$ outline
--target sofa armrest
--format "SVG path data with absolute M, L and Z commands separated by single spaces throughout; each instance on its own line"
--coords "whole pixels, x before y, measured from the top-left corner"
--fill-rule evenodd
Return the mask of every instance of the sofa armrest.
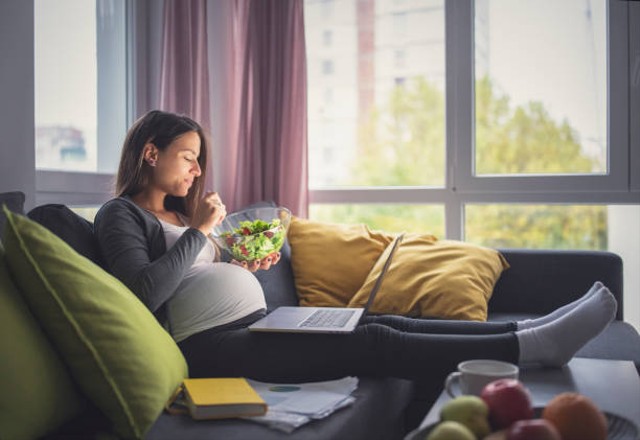
M 614 253 L 602 251 L 553 250 L 499 249 L 511 266 L 504 272 L 496 284 L 489 306 L 490 313 L 506 313 L 545 314 L 580 297 L 597 281 L 604 283 L 611 291 L 618 302 L 617 319 L 622 320 L 623 312 L 623 266 L 622 259 Z

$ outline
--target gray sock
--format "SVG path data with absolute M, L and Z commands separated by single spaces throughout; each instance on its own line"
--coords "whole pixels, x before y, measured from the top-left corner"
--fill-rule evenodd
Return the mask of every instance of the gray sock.
M 550 366 L 563 366 L 589 341 L 603 331 L 606 326 L 614 319 L 617 308 L 616 299 L 606 287 L 602 287 L 591 296 L 563 315 L 552 321 L 537 327 L 520 330 L 515 332 L 519 342 L 520 351 L 519 364 L 526 364 L 534 363 Z
M 538 318 L 519 321 L 515 322 L 518 330 L 522 330 L 539 326 L 553 321 L 563 315 L 572 310 L 584 301 L 589 298 L 604 286 L 599 280 L 589 289 L 590 290 L 578 299 L 561 307 L 546 315 Z

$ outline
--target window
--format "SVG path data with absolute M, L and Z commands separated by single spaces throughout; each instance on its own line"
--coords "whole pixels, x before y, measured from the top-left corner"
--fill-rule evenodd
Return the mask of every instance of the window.
M 309 102 L 310 184 L 312 188 L 331 187 L 444 186 L 445 172 L 445 103 L 442 76 L 444 69 L 444 7 L 442 1 L 400 2 L 367 0 L 357 2 L 347 1 L 320 2 L 308 1 L 305 5 L 308 64 L 323 63 L 322 74 L 311 69 L 309 75 Z M 327 113 L 321 91 L 330 87 L 340 98 L 340 106 Z M 341 30 L 334 35 L 335 50 L 329 50 L 320 43 L 326 25 Z M 421 36 L 419 31 L 435 22 L 440 24 L 439 29 L 430 29 L 427 39 Z M 331 162 L 325 161 L 320 151 L 332 148 Z M 330 21 L 320 19 L 332 7 L 337 13 L 329 13 Z M 433 8 L 425 10 L 426 4 Z
M 394 52 L 394 61 L 395 67 L 401 68 L 405 67 L 406 63 L 406 53 L 403 49 L 399 49 Z
M 308 81 L 310 218 L 338 222 L 366 222 L 371 228 L 428 232 L 450 239 L 461 239 L 496 247 L 607 249 L 621 255 L 626 267 L 637 267 L 640 250 L 640 125 L 629 124 L 640 116 L 640 3 L 609 0 L 411 0 L 346 0 L 304 1 L 308 59 L 335 59 L 343 70 L 331 77 L 330 84 L 340 98 L 340 106 L 324 107 L 318 96 L 329 81 L 310 68 Z M 640 300 L 636 295 L 625 299 L 625 312 L 640 329 Z M 640 276 L 633 271 L 625 271 L 625 292 L 640 292 Z M 317 44 L 324 27 L 337 29 L 330 49 Z M 335 153 L 322 157 L 321 152 L 329 149 Z
M 406 10 L 402 11 L 396 10 L 396 12 L 392 12 L 390 18 L 392 22 L 393 32 L 396 38 L 403 39 L 405 38 L 408 27 L 408 20 L 409 14 Z M 385 4 L 383 7 L 388 6 L 388 1 L 386 6 Z M 401 7 L 403 5 L 397 5 Z
M 328 79 L 309 69 L 309 157 L 311 217 L 364 222 L 377 229 L 388 225 L 384 211 L 392 206 L 397 219 L 407 218 L 403 228 L 413 228 L 417 219 L 413 212 L 415 207 L 437 206 L 444 224 L 439 227 L 447 238 L 510 246 L 611 249 L 610 227 L 612 204 L 640 204 L 639 180 L 638 161 L 638 129 L 629 126 L 629 119 L 638 112 L 638 56 L 637 31 L 640 12 L 629 2 L 590 0 L 485 0 L 449 2 L 434 0 L 400 2 L 392 0 L 324 1 L 305 0 L 305 12 L 308 60 L 333 60 L 345 68 Z M 329 82 L 340 98 L 340 106 L 328 109 L 318 97 Z M 317 44 L 325 27 L 337 28 L 331 49 Z M 558 233 L 562 225 L 575 224 L 575 232 Z M 528 230 L 514 228 L 525 219 Z M 499 238 L 499 231 L 510 231 Z
M 96 0 L 60 0 L 53 2 L 46 0 L 36 0 L 34 4 L 35 43 L 35 93 L 36 157 L 38 202 L 47 201 L 46 192 L 55 192 L 58 197 L 66 193 L 69 197 L 78 197 L 78 193 L 108 193 L 104 178 L 90 178 L 97 173 L 112 174 L 116 171 L 120 148 L 128 124 L 126 15 L 128 3 L 124 1 Z M 73 202 L 63 196 L 58 201 Z
M 323 44 L 326 46 L 331 46 L 332 44 L 333 38 L 333 34 L 331 30 L 325 30 L 323 33 Z
M 604 175 L 609 171 L 606 100 L 607 82 L 606 56 L 606 1 L 575 1 L 482 0 L 476 2 L 475 29 L 475 175 L 562 174 Z
M 79 1 L 52 2 L 44 0 L 35 2 L 35 36 L 36 120 L 36 168 L 82 170 L 93 171 L 97 170 L 97 101 L 96 24 L 95 3 Z
M 330 75 L 334 72 L 334 68 L 333 61 L 331 60 L 324 60 L 322 63 L 322 72 L 326 75 Z

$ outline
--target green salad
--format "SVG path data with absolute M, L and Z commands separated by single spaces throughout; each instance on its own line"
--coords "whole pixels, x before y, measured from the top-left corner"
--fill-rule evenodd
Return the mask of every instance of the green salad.
M 252 221 L 243 221 L 238 224 L 240 226 L 229 232 L 225 232 L 220 235 L 232 256 L 237 260 L 248 260 L 248 261 L 261 259 L 275 252 L 279 251 L 283 244 L 286 237 L 286 229 L 279 219 L 274 219 L 269 222 L 260 219 Z

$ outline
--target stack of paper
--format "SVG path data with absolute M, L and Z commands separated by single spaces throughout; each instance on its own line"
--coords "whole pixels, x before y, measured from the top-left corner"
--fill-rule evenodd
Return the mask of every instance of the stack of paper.
M 336 410 L 352 404 L 356 399 L 351 395 L 358 385 L 358 377 L 346 377 L 339 380 L 297 384 L 283 384 L 267 383 L 249 380 L 251 385 L 268 405 L 268 410 L 266 415 L 248 418 L 250 420 L 266 424 L 271 427 L 289 433 L 304 424 L 312 420 L 325 418 Z

